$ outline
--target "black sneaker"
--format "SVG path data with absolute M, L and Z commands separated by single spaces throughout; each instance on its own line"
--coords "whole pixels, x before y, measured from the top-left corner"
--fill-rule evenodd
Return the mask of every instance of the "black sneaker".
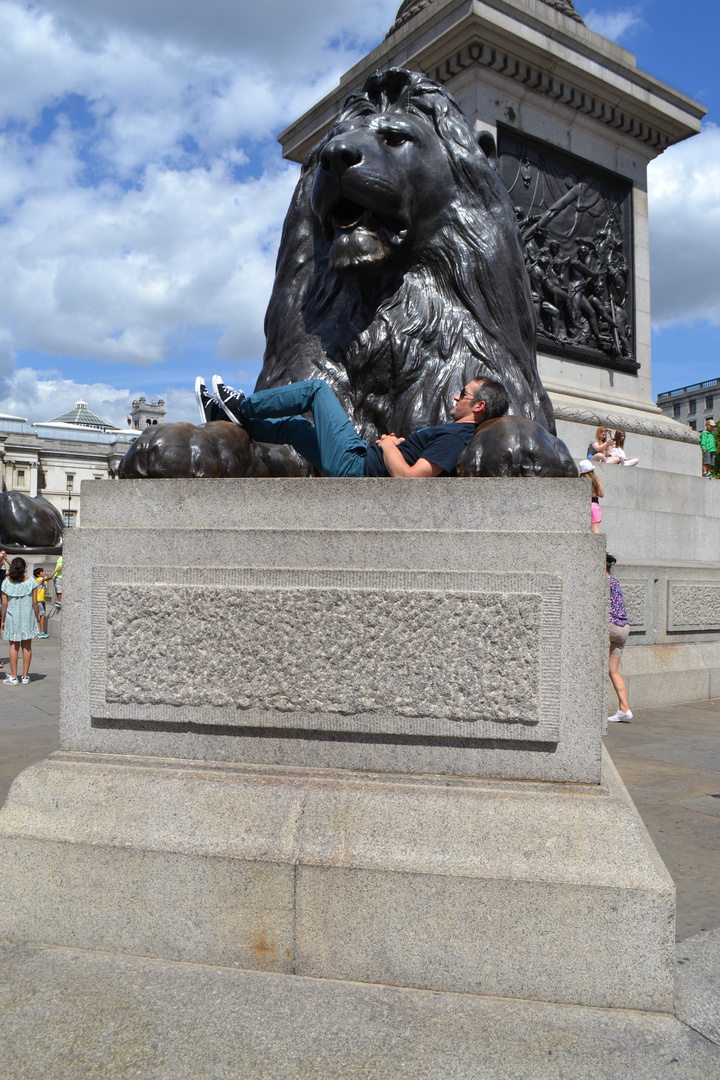
M 218 400 L 208 393 L 205 382 L 202 377 L 198 376 L 195 382 L 195 395 L 200 415 L 200 422 L 203 424 L 217 420 L 225 420 L 225 414 Z
M 245 395 L 243 391 L 234 389 L 224 384 L 219 375 L 214 375 L 212 379 L 212 385 L 215 396 L 226 416 L 234 423 L 242 427 L 242 421 L 237 410 L 237 406 L 245 399 Z

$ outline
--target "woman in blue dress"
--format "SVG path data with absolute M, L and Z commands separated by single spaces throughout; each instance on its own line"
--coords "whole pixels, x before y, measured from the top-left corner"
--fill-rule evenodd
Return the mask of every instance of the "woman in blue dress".
M 5 685 L 18 685 L 19 681 L 25 684 L 29 683 L 29 671 L 32 653 L 32 639 L 38 635 L 38 607 L 36 595 L 37 582 L 29 577 L 25 560 L 17 556 L 10 564 L 9 572 L 2 583 L 2 598 L 0 612 L 0 629 L 3 639 L 10 642 L 10 676 L 5 679 Z M 18 680 L 18 659 L 21 646 L 23 655 L 23 677 Z

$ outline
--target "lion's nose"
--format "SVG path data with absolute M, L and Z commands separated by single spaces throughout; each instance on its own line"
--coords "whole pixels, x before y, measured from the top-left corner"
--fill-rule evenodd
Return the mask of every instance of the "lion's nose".
M 331 140 L 324 149 L 320 158 L 320 166 L 324 171 L 332 173 L 338 177 L 342 176 L 346 170 L 362 161 L 362 154 L 360 150 L 341 137 Z

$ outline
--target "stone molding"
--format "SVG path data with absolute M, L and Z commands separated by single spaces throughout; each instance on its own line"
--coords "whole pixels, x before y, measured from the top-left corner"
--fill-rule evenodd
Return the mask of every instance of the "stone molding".
M 584 424 L 593 427 L 605 426 L 626 431 L 626 433 L 642 435 L 699 445 L 700 435 L 689 428 L 685 429 L 682 425 L 663 423 L 659 418 L 655 420 L 637 418 L 625 413 L 606 408 L 571 404 L 561 404 L 553 401 L 553 406 L 556 419 Z
M 399 29 L 431 4 L 432 0 L 405 0 L 398 10 L 395 21 L 386 35 L 386 39 L 390 37 Z M 573 0 L 540 0 L 546 5 L 584 26 L 584 21 L 574 8 Z
M 584 26 L 584 21 L 574 8 L 573 0 L 541 0 L 546 4 Z
M 444 85 L 465 69 L 477 65 L 489 68 L 524 85 L 531 91 L 565 105 L 648 145 L 660 153 L 673 141 L 670 136 L 596 95 L 591 94 L 552 74 L 549 70 L 530 63 L 515 54 L 475 39 L 429 69 L 422 68 L 426 74 Z

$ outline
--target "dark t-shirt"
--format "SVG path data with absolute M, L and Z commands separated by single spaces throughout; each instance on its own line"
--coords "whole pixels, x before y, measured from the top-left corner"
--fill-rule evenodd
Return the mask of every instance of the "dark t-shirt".
M 438 466 L 447 474 L 452 471 L 462 450 L 470 443 L 477 430 L 477 425 L 469 422 L 456 422 L 448 424 L 424 427 L 410 435 L 398 448 L 406 462 L 412 466 L 422 457 Z M 389 476 L 381 448 L 376 444 L 369 444 L 365 464 L 365 476 Z

